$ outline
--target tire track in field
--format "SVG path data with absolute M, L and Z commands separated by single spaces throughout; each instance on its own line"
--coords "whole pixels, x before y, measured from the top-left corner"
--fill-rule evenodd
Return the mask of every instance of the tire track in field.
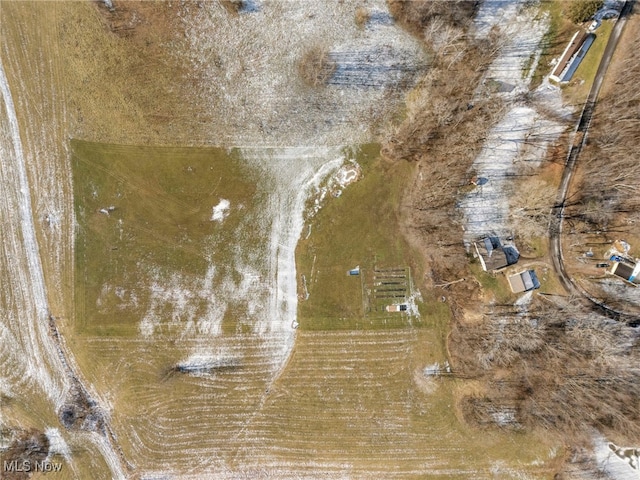
M 13 336 L 12 348 L 20 361 L 4 366 L 24 371 L 24 376 L 29 378 L 30 387 L 43 393 L 55 411 L 59 411 L 70 392 L 79 391 L 88 396 L 87 391 L 74 371 L 75 364 L 64 347 L 51 316 L 47 298 L 43 268 L 33 218 L 30 188 L 21 136 L 16 111 L 3 64 L 0 58 L 0 94 L 6 116 L 2 126 L 4 133 L 0 147 L 0 183 L 3 191 L 0 197 L 0 212 L 2 223 L 2 261 L 8 274 L 3 293 L 6 307 L 3 330 Z M 113 435 L 106 435 L 96 443 L 116 478 L 124 478 L 119 457 L 114 448 Z M 106 424 L 107 433 L 111 430 Z

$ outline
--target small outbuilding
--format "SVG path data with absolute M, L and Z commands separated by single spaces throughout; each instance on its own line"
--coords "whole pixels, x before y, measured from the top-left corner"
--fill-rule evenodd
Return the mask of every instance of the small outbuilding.
M 494 236 L 484 238 L 484 239 L 478 242 L 474 243 L 475 250 L 484 271 L 497 271 L 511 265 L 516 264 L 519 258 L 519 253 L 514 245 L 503 245 L 499 237 Z
M 407 304 L 391 304 L 393 305 L 387 305 L 384 309 L 388 312 L 405 312 L 409 309 Z
M 574 35 L 564 51 L 558 62 L 552 72 L 549 78 L 554 81 L 561 83 L 570 81 L 572 77 L 595 39 L 595 34 L 582 31 L 578 31 Z
M 347 274 L 349 276 L 356 276 L 360 275 L 360 267 L 359 265 L 349 270 L 348 269 Z
M 611 269 L 608 273 L 619 277 L 626 281 L 636 285 L 640 283 L 640 264 L 629 259 L 618 256 L 612 256 L 611 259 L 616 261 L 612 265 Z
M 511 289 L 513 293 L 517 293 L 524 292 L 540 288 L 540 283 L 534 270 L 525 270 L 525 271 L 509 276 L 508 279 Z

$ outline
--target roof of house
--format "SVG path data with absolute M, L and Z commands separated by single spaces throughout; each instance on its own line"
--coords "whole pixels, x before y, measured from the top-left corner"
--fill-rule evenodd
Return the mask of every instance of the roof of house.
M 627 280 L 628 280 L 632 273 L 634 269 L 634 267 L 625 263 L 617 262 L 613 269 L 612 268 L 612 273 Z
M 624 261 L 618 261 L 614 263 L 611 269 L 610 273 L 620 277 L 626 280 L 635 284 L 640 284 L 640 277 L 637 275 L 640 271 L 640 265 L 628 259 L 619 259 Z
M 517 263 L 519 257 L 519 253 L 515 247 L 502 245 L 499 237 L 494 236 L 484 238 L 483 240 L 474 244 L 484 270 L 487 271 L 494 271 Z
M 577 31 L 574 35 L 568 44 L 563 53 L 560 59 L 556 65 L 551 75 L 552 80 L 560 81 L 560 76 L 563 71 L 566 67 L 570 60 L 582 45 L 587 36 L 587 32 L 581 31 Z
M 534 270 L 525 270 L 525 271 L 509 276 L 508 279 L 511 288 L 514 293 L 518 293 L 527 291 L 539 288 L 540 284 L 536 274 Z
M 564 82 L 570 81 L 573 75 L 577 69 L 596 37 L 596 35 L 590 32 L 585 38 L 580 48 L 568 65 L 562 76 L 561 81 Z

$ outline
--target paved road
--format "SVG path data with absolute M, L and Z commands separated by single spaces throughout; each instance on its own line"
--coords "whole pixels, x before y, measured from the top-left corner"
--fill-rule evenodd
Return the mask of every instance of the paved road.
M 582 112 L 577 124 L 573 138 L 573 144 L 570 149 L 556 199 L 556 203 L 552 211 L 552 218 L 550 224 L 550 252 L 553 264 L 562 284 L 569 294 L 582 299 L 590 308 L 600 311 L 610 317 L 635 323 L 640 323 L 640 319 L 635 316 L 626 314 L 612 309 L 593 297 L 578 285 L 574 281 L 567 273 L 565 268 L 562 250 L 561 239 L 564 211 L 567 194 L 580 152 L 586 141 L 587 133 L 605 75 L 635 0 L 628 0 L 623 8 L 621 15 L 613 29 Z

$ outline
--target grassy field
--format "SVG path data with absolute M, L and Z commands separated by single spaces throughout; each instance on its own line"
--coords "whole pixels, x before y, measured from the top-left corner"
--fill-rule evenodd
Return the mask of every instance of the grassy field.
M 412 255 L 407 244 L 397 230 L 397 209 L 412 166 L 406 163 L 391 166 L 383 163 L 378 156 L 378 148 L 374 145 L 362 147 L 356 156 L 362 171 L 362 179 L 350 186 L 337 198 L 332 198 L 318 214 L 309 221 L 309 236 L 300 241 L 298 248 L 299 275 L 305 275 L 306 291 L 299 292 L 303 298 L 308 294 L 308 299 L 299 303 L 299 328 L 310 330 L 397 328 L 410 325 L 420 326 L 448 320 L 448 308 L 439 302 L 416 303 L 423 315 L 418 317 L 399 313 L 388 313 L 383 309 L 387 305 L 404 302 L 405 293 L 411 295 L 413 287 Z M 392 289 L 395 283 L 402 288 L 383 297 L 376 298 L 376 290 L 386 287 Z M 361 275 L 348 277 L 347 270 L 360 266 Z M 394 299 L 393 293 L 399 293 Z
M 251 215 L 249 205 L 258 209 L 262 201 L 250 172 L 239 163 L 237 154 L 220 149 L 145 148 L 99 144 L 76 141 L 72 144 L 74 173 L 75 207 L 79 226 L 76 243 L 77 297 L 77 320 L 80 330 L 95 334 L 134 334 L 138 328 L 137 322 L 150 302 L 151 291 L 147 287 L 159 282 L 169 284 L 177 273 L 186 280 L 205 275 L 210 264 L 218 265 L 218 276 L 236 275 L 233 266 L 237 256 L 235 246 L 241 241 L 245 248 L 250 249 L 263 239 L 254 228 L 250 235 L 246 221 Z M 211 220 L 213 208 L 222 199 L 229 200 L 231 207 L 223 229 L 220 222 Z M 196 310 L 206 311 L 206 298 L 197 298 Z M 241 306 L 234 306 L 239 318 Z M 213 279 L 212 288 L 221 286 Z
M 299 302 L 299 326 L 294 349 L 283 369 L 273 377 L 273 352 L 281 339 L 244 328 L 242 306 L 227 309 L 221 332 L 184 328 L 206 314 L 199 278 L 207 277 L 208 262 L 220 268 L 236 259 L 240 248 L 260 265 L 261 245 L 265 242 L 253 212 L 267 203 L 261 177 L 243 162 L 238 151 L 120 146 L 73 142 L 73 160 L 78 224 L 77 275 L 78 335 L 69 341 L 88 381 L 107 397 L 112 410 L 112 423 L 126 458 L 139 468 L 181 473 L 187 464 L 196 475 L 224 478 L 242 475 L 290 477 L 343 476 L 368 479 L 372 473 L 386 477 L 429 478 L 510 478 L 514 469 L 544 478 L 558 458 L 536 434 L 472 430 L 458 420 L 455 392 L 466 384 L 461 379 L 428 377 L 424 372 L 426 366 L 445 363 L 449 312 L 447 305 L 429 297 L 417 302 L 421 316 L 371 311 L 363 313 L 362 284 L 371 281 L 367 270 L 398 267 L 415 273 L 411 252 L 396 231 L 396 210 L 414 165 L 406 163 L 390 165 L 379 159 L 376 145 L 363 146 L 350 155 L 361 167 L 362 177 L 336 198 L 329 196 L 322 209 L 308 219 L 298 250 L 298 277 L 305 275 L 309 297 Z M 156 314 L 167 318 L 147 336 L 138 327 L 154 293 L 144 294 L 153 283 L 172 282 L 184 295 L 170 291 Z M 174 367 L 187 359 L 205 359 L 209 367 L 192 374 L 181 373 Z M 229 199 L 232 207 L 223 223 L 211 222 L 211 211 L 221 198 Z M 216 275 L 208 287 L 213 298 L 224 285 L 218 285 Z M 346 270 L 360 264 L 362 275 L 347 277 Z M 238 239 L 237 234 L 249 231 L 255 234 Z M 192 306 L 178 311 L 180 301 Z M 241 214 L 232 208 L 244 204 Z
M 59 317 L 66 343 L 88 385 L 107 412 L 133 479 L 168 475 L 183 478 L 317 478 L 321 476 L 360 478 L 479 478 L 548 477 L 556 457 L 551 440 L 517 432 L 470 429 L 458 420 L 455 392 L 468 383 L 450 378 L 431 378 L 424 374 L 425 366 L 445 362 L 448 307 L 424 293 L 419 316 L 361 314 L 358 284 L 374 268 L 409 268 L 416 284 L 421 274 L 396 228 L 395 212 L 413 167 L 406 163 L 390 166 L 378 160 L 376 146 L 365 147 L 356 155 L 365 175 L 311 220 L 311 234 L 298 250 L 299 273 L 311 278 L 308 301 L 300 303 L 300 326 L 289 362 L 276 372 L 274 354 L 284 343 L 276 334 L 259 332 L 251 320 L 276 292 L 263 282 L 272 266 L 266 261 L 271 224 L 264 222 L 264 211 L 278 201 L 263 171 L 249 167 L 238 150 L 135 146 L 154 144 L 219 144 L 247 129 L 247 119 L 213 107 L 192 92 L 194 79 L 185 75 L 183 52 L 170 41 L 176 30 L 166 23 L 179 17 L 174 4 L 139 3 L 142 20 L 135 31 L 118 30 L 119 15 L 111 15 L 100 4 L 69 2 L 8 2 L 2 5 L 3 59 L 16 95 L 27 152 L 38 219 L 60 220 L 61 229 L 50 228 L 44 220 L 38 226 L 52 306 Z M 88 435 L 64 431 L 76 470 L 63 472 L 65 478 L 111 478 L 109 470 Z M 35 395 L 31 405 L 3 400 L 3 414 L 20 425 L 61 428 L 52 412 L 42 414 L 44 399 Z M 370 121 L 370 104 L 362 104 L 367 116 L 341 115 L 351 120 L 345 139 Z M 221 224 L 210 219 L 221 198 L 230 200 L 229 214 Z M 271 45 L 257 40 L 267 65 L 272 64 Z M 359 263 L 365 272 L 361 278 L 348 278 L 345 271 Z M 204 369 L 182 374 L 176 366 L 189 362 Z M 317 115 L 318 103 L 309 101 L 306 90 L 300 100 Z M 78 141 L 67 143 L 71 136 L 129 146 Z M 299 162 L 287 166 L 291 177 L 298 175 Z M 205 24 L 203 38 L 211 38 L 209 24 Z M 270 35 L 273 25 L 259 20 Z M 284 189 L 277 194 L 284 198 L 293 192 Z M 239 68 L 237 80 L 247 79 Z

